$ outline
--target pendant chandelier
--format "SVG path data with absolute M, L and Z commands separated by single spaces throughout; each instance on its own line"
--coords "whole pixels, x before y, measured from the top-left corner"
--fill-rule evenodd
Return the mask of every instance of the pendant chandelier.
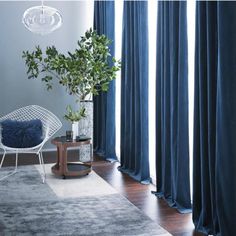
M 25 11 L 23 15 L 22 22 L 28 30 L 32 32 L 37 34 L 44 35 L 48 34 L 54 31 L 59 28 L 62 24 L 62 17 L 60 13 L 57 9 L 47 6 L 44 5 L 43 1 L 42 1 L 40 6 L 36 6 L 29 8 Z

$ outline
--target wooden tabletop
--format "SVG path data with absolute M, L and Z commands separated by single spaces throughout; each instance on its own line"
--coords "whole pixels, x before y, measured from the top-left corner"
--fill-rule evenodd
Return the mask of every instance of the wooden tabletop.
M 66 140 L 66 136 L 60 136 L 62 137 L 57 137 L 52 140 L 51 143 L 57 146 L 73 147 L 89 144 L 91 143 L 91 138 L 87 137 L 88 138 L 81 138 L 81 140 L 74 140 L 68 141 Z

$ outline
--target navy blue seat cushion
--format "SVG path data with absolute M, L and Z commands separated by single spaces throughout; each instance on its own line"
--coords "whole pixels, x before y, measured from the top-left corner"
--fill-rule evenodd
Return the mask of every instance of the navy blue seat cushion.
M 31 120 L 27 121 L 22 121 L 10 120 L 10 119 L 1 122 L 2 132 L 2 142 L 5 146 L 15 148 L 27 148 L 36 146 L 42 142 L 43 141 L 42 134 L 42 122 L 38 119 Z

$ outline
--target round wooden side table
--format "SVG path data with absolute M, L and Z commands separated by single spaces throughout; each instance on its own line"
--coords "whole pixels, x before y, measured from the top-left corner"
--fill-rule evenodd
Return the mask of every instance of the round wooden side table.
M 51 143 L 57 146 L 57 163 L 51 168 L 52 172 L 56 175 L 61 176 L 65 179 L 68 176 L 81 176 L 86 175 L 91 172 L 92 168 L 92 160 L 91 139 L 75 141 L 67 141 L 65 136 L 61 136 L 63 137 L 57 137 L 52 140 Z M 78 147 L 83 145 L 90 145 L 90 161 L 85 163 L 84 162 L 80 162 L 72 163 L 67 162 L 67 148 L 72 147 Z

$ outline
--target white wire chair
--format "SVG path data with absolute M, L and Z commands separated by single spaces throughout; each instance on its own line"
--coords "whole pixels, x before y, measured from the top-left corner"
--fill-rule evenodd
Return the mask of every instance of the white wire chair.
M 2 132 L 0 132 L 0 148 L 4 151 L 2 159 L 0 164 L 0 168 L 2 167 L 5 157 L 7 153 L 16 153 L 16 157 L 15 168 L 12 172 L 0 178 L 0 181 L 16 173 L 18 164 L 18 153 L 29 153 L 36 154 L 39 159 L 39 163 L 41 167 L 41 175 L 43 183 L 45 183 L 46 176 L 42 152 L 43 145 L 62 127 L 61 121 L 51 112 L 44 108 L 37 105 L 28 105 L 30 106 L 23 107 L 12 112 L 0 118 L 0 123 L 5 120 L 26 121 L 37 119 L 41 120 L 42 124 L 43 138 L 42 142 L 36 146 L 28 148 L 14 148 L 5 146 L 2 142 Z

